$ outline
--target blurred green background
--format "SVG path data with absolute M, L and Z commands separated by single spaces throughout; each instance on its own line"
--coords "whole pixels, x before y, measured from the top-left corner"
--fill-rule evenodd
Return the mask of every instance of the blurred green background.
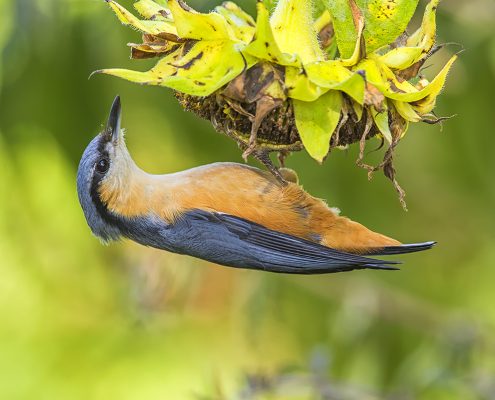
M 280 275 L 231 269 L 123 242 L 104 247 L 91 235 L 77 200 L 75 178 L 78 161 L 87 143 L 101 128 L 114 95 L 122 95 L 128 146 L 139 166 L 153 173 L 171 172 L 214 161 L 241 161 L 239 149 L 231 140 L 214 132 L 209 124 L 181 110 L 168 89 L 140 86 L 106 76 L 87 77 L 97 68 L 122 66 L 145 70 L 150 62 L 130 61 L 125 43 L 139 40 L 139 34 L 120 25 L 102 0 L 0 0 L 0 399 L 435 399 L 495 399 L 495 131 L 493 127 L 495 84 L 495 3 L 491 0 L 443 1 L 439 11 L 439 42 L 459 42 L 466 50 L 454 67 L 437 108 L 439 115 L 459 114 L 442 126 L 415 125 L 400 144 L 396 158 L 399 179 L 407 193 L 409 212 L 403 212 L 391 184 L 379 174 L 369 183 L 365 172 L 354 165 L 358 149 L 333 153 L 322 167 L 301 152 L 290 157 L 287 165 L 296 169 L 305 188 L 363 224 L 404 241 L 436 240 L 440 244 L 429 252 L 405 256 L 401 272 L 387 273 L 368 271 L 313 277 Z M 428 74 L 433 74 L 458 47 L 452 46 L 436 55 Z M 205 11 L 218 3 L 197 1 L 191 3 Z M 243 6 L 253 11 L 253 0 Z

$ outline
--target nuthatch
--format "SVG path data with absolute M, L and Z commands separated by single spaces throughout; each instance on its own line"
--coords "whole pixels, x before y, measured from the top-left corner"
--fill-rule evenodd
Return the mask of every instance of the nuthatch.
M 269 173 L 250 166 L 234 163 L 216 163 L 170 174 L 152 175 L 141 170 L 133 161 L 127 150 L 121 128 L 121 105 L 118 95 L 113 102 L 106 128 L 92 140 L 84 152 L 77 172 L 77 188 L 80 202 L 89 226 L 94 234 L 106 242 L 125 237 L 147 246 L 192 256 L 226 266 L 287 273 L 306 274 L 328 273 L 368 268 L 373 269 L 395 269 L 396 262 L 364 257 L 371 255 L 387 255 L 414 252 L 432 248 L 434 242 L 403 245 L 395 240 L 372 231 L 360 224 L 340 216 L 323 201 L 308 194 L 287 174 L 288 183 L 282 183 Z

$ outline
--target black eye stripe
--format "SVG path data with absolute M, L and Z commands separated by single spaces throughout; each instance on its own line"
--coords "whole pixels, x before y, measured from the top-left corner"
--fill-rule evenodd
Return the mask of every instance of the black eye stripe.
M 98 189 L 100 183 L 104 177 L 106 173 L 101 173 L 96 169 L 98 161 L 104 158 L 110 161 L 110 157 L 105 147 L 108 142 L 104 138 L 103 136 L 100 136 L 97 149 L 99 156 L 93 165 L 93 174 L 90 187 L 91 196 L 95 205 L 98 210 L 102 210 L 101 214 L 103 218 L 103 211 L 104 207 L 99 196 Z
M 93 182 L 94 184 L 98 183 L 102 179 L 104 174 L 108 171 L 110 164 L 110 158 L 108 153 L 105 149 L 106 142 L 101 140 L 99 144 L 98 148 L 100 155 L 96 161 L 94 165 L 94 170 L 95 172 Z M 102 163 L 100 167 L 100 163 Z M 106 164 L 105 166 L 102 164 Z

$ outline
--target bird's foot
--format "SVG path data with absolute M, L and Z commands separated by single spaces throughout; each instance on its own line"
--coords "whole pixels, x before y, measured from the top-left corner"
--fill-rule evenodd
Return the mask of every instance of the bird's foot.
M 252 133 L 248 143 L 246 149 L 243 151 L 242 156 L 245 162 L 247 162 L 247 158 L 251 155 L 256 152 L 257 148 L 256 138 L 256 133 Z

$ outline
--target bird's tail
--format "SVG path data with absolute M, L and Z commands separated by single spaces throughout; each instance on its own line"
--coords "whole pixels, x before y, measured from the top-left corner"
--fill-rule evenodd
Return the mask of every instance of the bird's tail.
M 428 242 L 409 244 L 405 244 L 394 246 L 388 246 L 377 248 L 369 248 L 364 252 L 360 254 L 364 255 L 377 255 L 379 256 L 394 255 L 410 253 L 422 251 L 430 249 L 437 243 L 433 241 Z

